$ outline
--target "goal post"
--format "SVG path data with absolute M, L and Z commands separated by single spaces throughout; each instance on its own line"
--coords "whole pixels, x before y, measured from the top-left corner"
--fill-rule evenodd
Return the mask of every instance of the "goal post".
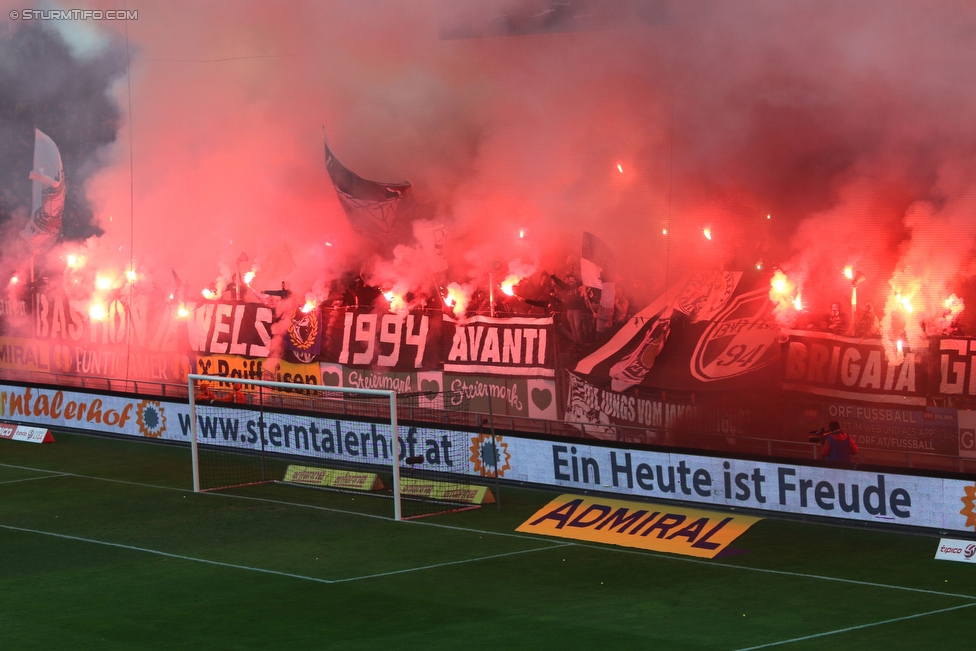
M 390 390 L 335 387 L 191 374 L 188 379 L 191 453 L 194 492 L 205 492 L 268 484 L 281 484 L 354 494 L 349 503 L 359 508 L 363 501 L 355 502 L 359 494 L 392 498 L 395 521 L 469 508 L 494 500 L 486 486 L 474 486 L 468 463 L 471 443 L 478 435 L 455 425 L 468 423 L 467 401 L 457 394 L 428 393 L 399 394 Z M 398 421 L 402 411 L 425 422 L 430 415 L 439 414 L 447 425 L 417 424 L 404 425 Z

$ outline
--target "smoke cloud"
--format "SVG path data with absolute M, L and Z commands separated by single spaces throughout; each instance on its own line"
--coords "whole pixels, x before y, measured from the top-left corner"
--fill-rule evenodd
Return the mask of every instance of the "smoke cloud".
M 637 305 L 670 288 L 688 269 L 780 267 L 803 294 L 805 309 L 825 312 L 831 302 L 849 303 L 851 284 L 841 271 L 849 265 L 866 276 L 857 298 L 894 311 L 897 293 L 914 301 L 911 322 L 939 317 L 951 292 L 974 306 L 974 201 L 976 8 L 959 2 L 708 2 L 541 0 L 482 2 L 413 1 L 245 2 L 128 2 L 138 21 L 6 27 L 2 46 L 12 53 L 29 32 L 62 57 L 25 75 L 4 64 L 2 74 L 18 81 L 16 97 L 37 97 L 37 104 L 104 129 L 81 145 L 54 131 L 75 195 L 73 240 L 89 239 L 92 264 L 123 270 L 132 256 L 138 269 L 168 288 L 173 270 L 196 292 L 233 268 L 242 252 L 260 267 L 254 286 L 268 289 L 287 281 L 298 295 L 324 296 L 331 281 L 351 271 L 396 292 L 427 291 L 435 284 L 475 288 L 516 259 L 536 269 L 562 273 L 578 264 L 581 232 L 592 231 L 615 251 L 622 288 Z M 396 252 L 380 250 L 350 229 L 324 168 L 323 126 L 338 159 L 365 179 L 411 180 L 422 218 L 445 224 L 448 271 L 435 279 L 421 245 L 408 242 Z M 27 197 L 26 172 L 9 160 L 1 176 L 10 213 Z M 122 75 L 126 28 L 132 57 L 127 80 Z M 96 29 L 98 48 L 72 32 Z M 32 125 L 26 115 L 2 124 Z

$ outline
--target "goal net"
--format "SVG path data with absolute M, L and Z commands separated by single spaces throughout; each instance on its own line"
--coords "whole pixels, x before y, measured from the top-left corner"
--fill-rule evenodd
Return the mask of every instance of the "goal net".
M 356 498 L 386 498 L 388 506 L 378 510 L 398 520 L 472 508 L 495 501 L 490 487 L 477 484 L 469 470 L 471 449 L 479 434 L 462 428 L 473 426 L 464 395 L 447 392 L 422 392 L 403 394 L 382 390 L 329 387 L 198 375 L 188 376 L 191 418 L 191 442 L 194 491 L 211 491 L 277 484 L 349 494 L 348 504 L 356 508 Z

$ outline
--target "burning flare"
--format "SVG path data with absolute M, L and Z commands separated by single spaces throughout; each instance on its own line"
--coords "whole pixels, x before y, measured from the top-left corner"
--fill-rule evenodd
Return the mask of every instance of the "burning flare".
M 503 293 L 508 296 L 515 296 L 514 287 L 522 280 L 517 275 L 511 274 L 500 283 L 500 288 Z

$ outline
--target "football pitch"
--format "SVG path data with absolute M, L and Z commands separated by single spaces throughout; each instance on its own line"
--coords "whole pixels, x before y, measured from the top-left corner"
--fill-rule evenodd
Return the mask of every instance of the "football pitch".
M 973 649 L 976 638 L 976 565 L 933 561 L 938 538 L 772 519 L 761 520 L 731 545 L 741 553 L 705 560 L 516 533 L 515 528 L 554 497 L 554 493 L 502 487 L 502 510 L 493 506 L 402 523 L 391 521 L 392 505 L 387 499 L 274 485 L 256 486 L 229 493 L 193 494 L 188 448 L 54 432 L 57 442 L 46 446 L 0 441 L 0 649 L 640 649 Z

